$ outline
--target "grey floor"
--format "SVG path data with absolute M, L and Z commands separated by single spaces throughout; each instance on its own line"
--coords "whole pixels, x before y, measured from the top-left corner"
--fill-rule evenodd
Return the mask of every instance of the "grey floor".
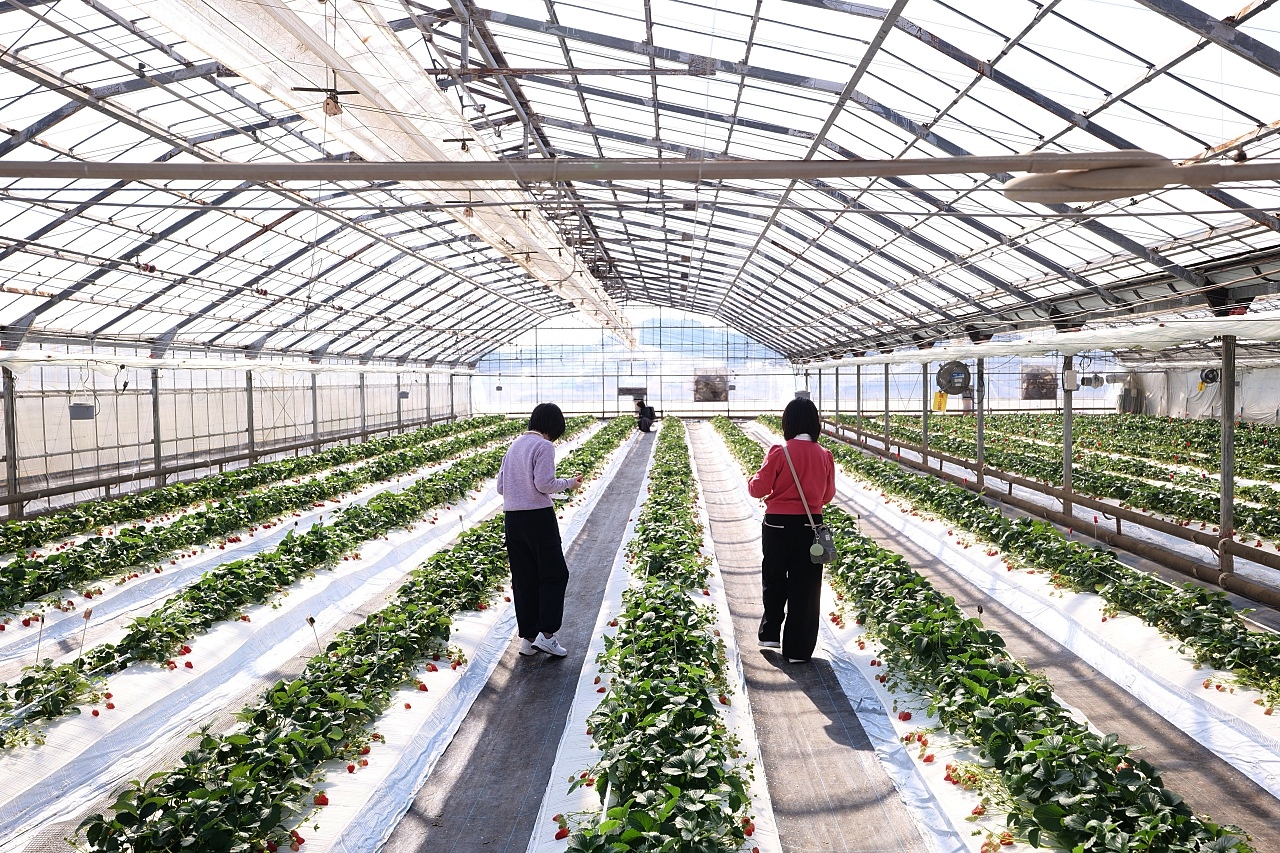
M 877 759 L 875 752 L 828 664 L 819 657 L 809 664 L 790 665 L 776 651 L 758 649 L 755 630 L 762 612 L 760 588 L 760 530 L 740 487 L 742 476 L 736 466 L 726 466 L 711 425 L 690 422 L 690 438 L 709 515 L 716 556 L 724 580 L 770 794 L 784 850 L 788 853 L 923 851 L 927 849 L 907 811 Z
M 891 529 L 864 515 L 861 520 L 861 530 L 887 548 L 903 555 L 913 567 L 972 616 L 981 605 L 983 623 L 1003 636 L 1011 653 L 1032 670 L 1045 674 L 1062 700 L 1081 710 L 1099 731 L 1118 734 L 1122 742 L 1139 749 L 1142 757 L 1161 770 L 1164 785 L 1182 796 L 1196 814 L 1208 814 L 1217 822 L 1239 825 L 1252 835 L 1255 851 L 1280 851 L 1280 801 L 1056 642 L 1037 631 L 1034 626 L 956 575 L 942 562 L 914 544 L 896 535 Z M 1122 553 L 1121 561 L 1147 571 L 1158 571 L 1151 562 Z M 1175 574 L 1170 580 L 1187 580 Z
M 655 434 L 644 434 L 628 454 L 566 555 L 571 578 L 566 596 L 564 625 L 558 636 L 570 654 L 561 660 L 540 654 L 526 659 L 518 656 L 518 639 L 509 647 L 454 738 L 383 850 L 387 853 L 495 851 L 522 853 L 526 848 L 545 791 L 608 578 L 643 477 Z

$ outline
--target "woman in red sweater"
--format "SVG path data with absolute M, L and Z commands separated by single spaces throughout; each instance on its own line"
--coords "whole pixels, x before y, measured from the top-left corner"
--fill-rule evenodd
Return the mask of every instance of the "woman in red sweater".
M 797 485 L 781 445 L 771 446 L 759 471 L 749 479 L 748 490 L 753 497 L 765 499 L 766 512 L 762 528 L 762 584 L 764 613 L 757 632 L 761 647 L 782 649 L 782 655 L 795 664 L 809 661 L 815 648 L 819 626 L 822 565 L 811 562 L 809 550 L 814 538 Z M 822 432 L 817 408 L 809 399 L 794 399 L 786 406 L 782 418 L 785 444 L 815 524 L 822 523 L 821 509 L 835 496 L 835 472 L 832 454 L 816 442 Z

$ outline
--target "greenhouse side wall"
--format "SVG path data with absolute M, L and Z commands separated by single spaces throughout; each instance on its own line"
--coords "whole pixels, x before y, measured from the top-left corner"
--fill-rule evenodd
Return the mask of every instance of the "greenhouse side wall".
M 14 408 L 12 419 L 17 462 L 12 468 L 6 451 L 4 504 L 9 518 L 33 514 L 80 502 L 157 486 L 157 462 L 166 482 L 190 479 L 288 455 L 298 455 L 340 442 L 350 442 L 471 414 L 470 384 L 466 375 L 363 373 L 357 368 L 312 373 L 274 371 L 267 362 L 253 369 L 163 369 L 159 371 L 46 365 L 10 373 Z

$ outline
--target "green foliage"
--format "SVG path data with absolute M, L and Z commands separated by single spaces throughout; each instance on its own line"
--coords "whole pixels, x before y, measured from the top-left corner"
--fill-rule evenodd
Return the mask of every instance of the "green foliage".
M 284 823 L 310 809 L 312 789 L 322 778 L 319 769 L 329 759 L 357 760 L 373 739 L 372 726 L 389 705 L 392 694 L 431 658 L 444 654 L 454 613 L 479 608 L 509 576 L 500 515 L 463 533 L 455 547 L 432 556 L 409 577 L 386 607 L 334 638 L 320 655 L 311 658 L 300 678 L 275 684 L 240 714 L 242 724 L 228 734 L 199 733 L 199 745 L 186 753 L 177 768 L 129 784 L 108 815 L 94 814 L 79 826 L 92 850 L 155 853 L 177 849 L 262 851 L 269 840 L 284 849 L 293 841 Z M 591 477 L 601 470 L 610 453 L 634 430 L 634 419 L 619 418 L 604 427 L 562 461 L 562 467 Z M 568 433 L 580 432 L 592 419 L 571 420 Z
M 907 471 L 893 462 L 869 456 L 843 443 L 833 442 L 829 448 L 844 470 L 914 504 L 998 547 L 1002 552 L 1023 565 L 1048 572 L 1056 585 L 1098 593 L 1113 609 L 1126 611 L 1175 639 L 1200 662 L 1233 672 L 1237 682 L 1262 692 L 1264 702 L 1270 706 L 1280 702 L 1280 635 L 1250 630 L 1224 594 L 1188 583 L 1176 586 L 1122 564 L 1111 551 L 1070 541 L 1046 522 L 1027 519 L 1011 520 L 976 494 L 961 487 Z M 760 420 L 777 430 L 778 421 L 764 416 Z
M 409 433 L 330 448 L 316 453 L 265 463 L 113 499 L 83 503 L 33 519 L 6 521 L 0 528 L 0 554 L 28 550 L 62 538 L 72 536 L 102 527 L 151 517 L 244 493 L 264 485 L 367 459 L 397 450 L 499 423 L 504 419 L 500 416 L 490 415 L 425 427 Z
M 167 525 L 126 527 L 113 536 L 96 535 L 69 548 L 34 557 L 21 556 L 0 567 L 0 610 L 10 609 L 63 589 L 75 589 L 127 569 L 153 566 L 191 548 L 207 544 L 291 512 L 323 505 L 327 501 L 366 485 L 386 480 L 521 431 L 522 425 L 517 421 L 490 422 L 486 417 L 484 426 L 453 437 L 383 452 L 367 463 L 311 480 L 280 484 L 239 495 L 226 491 L 202 508 L 181 515 Z
M 696 514 L 697 493 L 681 422 L 668 417 L 661 428 L 650 477 L 650 493 L 640 513 L 628 554 L 637 583 L 624 592 L 618 632 L 606 639 L 606 649 L 598 658 L 602 673 L 610 676 L 606 696 L 587 721 L 602 758 L 571 786 L 593 784 L 601 793 L 608 789 L 612 805 L 600 823 L 582 827 L 569 836 L 569 851 L 654 851 L 722 853 L 739 850 L 746 838 L 749 773 L 719 713 L 719 698 L 729 692 L 723 641 L 712 634 L 713 608 L 695 601 L 708 578 L 709 560 L 700 553 L 705 536 Z
M 186 641 L 225 620 L 235 618 L 247 607 L 271 601 L 290 585 L 347 557 L 359 558 L 359 545 L 420 520 L 432 508 L 454 502 L 484 480 L 496 474 L 505 451 L 505 446 L 460 458 L 447 469 L 430 474 L 403 491 L 379 493 L 364 504 L 341 509 L 325 524 L 316 524 L 302 534 L 287 536 L 276 548 L 218 566 L 183 591 L 171 597 L 149 615 L 135 619 L 119 642 L 95 647 L 75 662 L 24 670 L 23 679 L 35 678 L 31 701 L 16 701 L 15 684 L 0 684 L 0 749 L 23 745 L 30 739 L 21 730 L 42 720 L 57 718 L 84 700 L 91 688 L 89 680 L 71 677 L 71 672 L 90 672 L 103 677 L 119 672 L 137 660 L 170 664 Z M 484 430 L 448 441 L 455 454 L 495 438 Z M 572 418 L 565 435 L 574 435 L 596 421 L 591 417 Z M 403 472 L 389 469 L 387 477 Z
M 1003 638 L 964 613 L 898 556 L 858 533 L 856 520 L 835 506 L 824 510 L 824 519 L 835 535 L 839 556 L 828 568 L 828 577 L 837 594 L 883 648 L 880 653 L 892 690 L 905 689 L 925 698 L 945 729 L 974 745 L 999 776 L 1010 829 L 1036 846 L 1085 851 L 1149 851 L 1163 853 L 1208 853 L 1215 850 L 1251 851 L 1238 828 L 1220 826 L 1193 814 L 1180 797 L 1165 788 L 1157 768 L 1135 756 L 1115 735 L 1100 735 L 1077 721 L 1054 699 L 1050 683 L 1008 655 Z M 911 477 L 935 490 L 944 485 L 925 477 Z M 896 466 L 886 465 L 884 474 L 900 471 Z

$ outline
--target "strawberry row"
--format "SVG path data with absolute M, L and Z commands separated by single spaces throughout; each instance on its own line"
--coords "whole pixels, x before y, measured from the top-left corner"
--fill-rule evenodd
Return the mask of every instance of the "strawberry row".
M 713 635 L 714 609 L 694 601 L 689 592 L 706 586 L 710 561 L 702 555 L 703 533 L 695 512 L 696 489 L 682 422 L 669 417 L 661 429 L 650 474 L 650 494 L 639 514 L 628 553 L 636 582 L 624 592 L 617 633 L 605 639 L 605 651 L 596 659 L 609 680 L 606 695 L 588 719 L 589 733 L 603 754 L 598 762 L 573 778 L 570 789 L 593 785 L 607 803 L 604 820 L 580 823 L 572 833 L 563 815 L 557 838 L 569 838 L 568 851 L 692 850 L 733 851 L 740 849 L 751 830 L 749 775 L 718 708 L 730 700 L 724 642 Z
M 101 527 L 158 516 L 209 501 L 223 500 L 269 483 L 282 481 L 369 458 L 500 422 L 501 416 L 491 415 L 429 426 L 405 434 L 334 447 L 320 452 L 253 465 L 249 467 L 107 500 L 87 502 L 36 518 L 9 521 L 0 527 L 0 554 L 30 550 L 59 539 L 84 533 Z
M 432 659 L 439 659 L 448 641 L 452 614 L 483 607 L 508 575 L 501 516 L 466 531 L 452 549 L 436 554 L 414 571 L 385 608 L 331 640 L 323 654 L 311 659 L 300 678 L 272 686 L 259 701 L 239 714 L 244 725 L 225 735 L 203 734 L 199 746 L 185 754 L 179 768 L 131 783 L 115 804 L 113 816 L 93 815 L 80 826 L 93 850 L 142 853 L 195 845 L 193 849 L 262 851 L 303 844 L 301 834 L 286 827 L 292 818 L 330 803 L 324 791 L 312 794 L 324 763 L 334 758 L 363 763 L 377 734 L 368 729 L 388 707 L 392 693 Z M 634 419 L 619 418 L 605 426 L 563 461 L 559 467 L 592 478 L 634 428 Z M 573 420 L 568 431 L 577 432 L 583 425 Z
M 1130 462 L 1092 454 L 1082 456 L 1078 451 L 1073 468 L 1072 487 L 1076 492 L 1096 497 L 1118 499 L 1125 506 L 1137 507 L 1178 519 L 1215 523 L 1220 519 L 1220 501 L 1216 491 L 1206 492 L 1203 485 L 1196 483 L 1188 488 L 1177 488 L 1149 483 L 1146 479 L 1169 479 L 1168 469 L 1135 461 Z M 990 466 L 1054 484 L 1062 482 L 1061 452 L 1047 446 L 1014 440 L 1015 450 L 989 445 L 984 449 L 985 459 Z M 1238 529 L 1260 537 L 1280 538 L 1280 510 L 1273 506 L 1254 506 L 1237 502 L 1234 513 Z M 945 433 L 931 435 L 930 448 L 956 455 L 972 457 L 975 452 L 973 440 Z M 1280 492 L 1265 486 L 1247 487 L 1251 496 L 1280 503 Z M 918 443 L 920 436 L 917 420 L 913 427 L 905 425 L 893 431 L 900 437 Z M 1125 475 L 1115 474 L 1112 469 L 1120 464 L 1129 469 Z
M 38 557 L 19 557 L 0 568 L 0 610 L 12 609 L 59 591 L 78 588 L 129 569 L 154 565 L 186 551 L 293 511 L 308 508 L 371 483 L 384 481 L 518 432 L 524 427 L 517 421 L 502 421 L 452 437 L 386 453 L 358 466 L 304 482 L 280 484 L 221 500 L 218 504 L 184 515 L 167 525 L 124 529 L 114 536 L 94 536 L 74 546 Z
M 1280 703 L 1280 635 L 1250 630 L 1225 595 L 1189 583 L 1177 586 L 1123 565 L 1111 551 L 1069 541 L 1048 523 L 1026 519 L 1011 520 L 968 489 L 906 471 L 894 463 L 869 456 L 837 441 L 829 447 L 844 470 L 873 483 L 888 493 L 901 497 L 998 547 L 1004 554 L 1028 567 L 1048 572 L 1056 585 L 1099 594 L 1114 611 L 1126 611 L 1178 641 L 1200 662 L 1233 672 L 1238 683 L 1259 690 L 1267 707 Z M 780 427 L 779 419 L 767 416 L 759 420 L 777 431 Z
M 1251 850 L 1240 828 L 1220 825 L 1195 815 L 1179 796 L 1165 787 L 1158 769 L 1136 755 L 1114 735 L 1101 735 L 1074 719 L 1070 711 L 1055 701 L 1050 683 L 1008 655 L 1002 638 L 959 610 L 952 599 L 938 592 L 900 557 L 857 533 L 855 520 L 835 507 L 823 513 L 835 536 L 840 558 L 828 568 L 831 584 L 869 634 L 881 643 L 879 680 L 927 699 L 942 726 L 976 746 L 982 760 L 997 772 L 1008 797 L 1001 797 L 1010 831 L 1033 845 L 1077 850 L 1218 851 L 1244 853 Z
M 856 520 L 835 506 L 825 508 L 823 517 L 835 536 L 839 557 L 827 568 L 828 579 L 845 609 L 853 608 L 856 622 L 883 645 L 875 664 L 887 670 L 876 678 L 896 691 L 902 688 L 926 699 L 944 728 L 972 743 L 999 776 L 1010 829 L 1032 844 L 1080 850 L 1250 851 L 1238 828 L 1221 826 L 1195 816 L 1180 798 L 1163 786 L 1158 770 L 1135 756 L 1113 735 L 1101 736 L 1075 720 L 1053 697 L 1051 685 L 1007 655 L 1002 637 L 967 616 L 897 555 L 858 533 Z M 725 418 L 715 423 L 737 459 L 754 470 L 763 456 L 760 446 Z M 923 761 L 932 761 L 932 755 L 922 751 Z
M 247 606 L 269 602 L 294 582 L 347 556 L 358 556 L 359 545 L 417 521 L 431 508 L 453 502 L 497 472 L 506 449 L 501 447 L 460 459 L 449 468 L 423 478 L 404 491 L 379 493 L 366 503 L 341 510 L 326 524 L 317 524 L 298 536 L 291 533 L 275 549 L 219 566 L 148 614 L 135 620 L 120 642 L 96 647 L 70 663 L 30 665 L 18 681 L 0 686 L 0 711 L 6 712 L 0 727 L 0 749 L 38 741 L 40 733 L 32 730 L 36 722 L 78 712 L 78 704 L 98 697 L 101 680 L 139 660 L 166 663 L 172 668 L 186 641 L 222 621 L 238 617 Z M 577 434 L 595 421 L 591 417 L 571 419 L 565 435 Z

